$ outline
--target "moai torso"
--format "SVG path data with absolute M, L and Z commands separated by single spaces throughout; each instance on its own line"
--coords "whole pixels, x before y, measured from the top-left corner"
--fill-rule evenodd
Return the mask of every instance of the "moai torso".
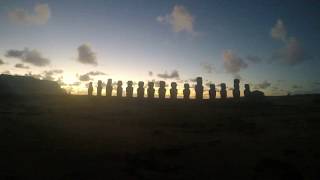
M 238 79 L 234 79 L 234 85 L 233 94 L 233 98 L 237 98 L 236 99 L 240 98 L 240 85 L 239 87 L 240 80 Z
M 170 98 L 173 99 L 177 99 L 177 83 L 176 82 L 172 82 L 171 85 L 170 94 Z
M 111 97 L 112 95 L 112 89 L 113 91 L 112 83 L 112 79 L 108 79 L 106 87 L 106 95 L 107 97 Z
M 184 85 L 183 96 L 184 94 L 184 99 L 189 99 L 190 97 L 190 87 L 188 83 L 185 83 Z
M 122 97 L 123 88 L 122 87 L 122 81 L 118 81 L 117 86 L 117 97 Z
M 144 98 L 144 82 L 143 81 L 139 81 L 138 86 L 137 93 L 137 97 L 140 98 Z
M 153 82 L 149 82 L 148 85 L 147 94 L 148 98 L 154 98 L 155 91 L 154 87 L 154 83 Z
M 128 81 L 127 83 L 126 92 L 126 97 L 128 97 L 132 98 L 133 96 L 133 82 L 132 81 Z
M 93 87 L 92 82 L 90 82 L 88 88 L 88 95 L 91 96 L 93 95 Z
M 227 94 L 226 85 L 225 83 L 222 83 L 221 86 L 220 94 L 222 99 L 226 99 L 227 98 Z
M 197 83 L 195 87 L 196 97 L 196 99 L 203 99 L 203 91 L 202 78 L 201 77 L 197 77 L 197 80 L 196 78 Z
M 103 86 L 102 88 L 102 81 L 100 80 L 98 81 L 97 92 L 97 96 L 101 96 L 102 90 Z
M 160 99 L 164 99 L 165 97 L 166 91 L 165 86 L 165 82 L 164 81 L 160 81 L 159 86 L 160 86 L 158 91 L 159 97 Z
M 245 84 L 244 97 L 249 97 L 251 93 L 249 84 Z
M 216 97 L 216 93 L 215 84 L 210 84 L 209 97 L 211 99 L 215 99 Z

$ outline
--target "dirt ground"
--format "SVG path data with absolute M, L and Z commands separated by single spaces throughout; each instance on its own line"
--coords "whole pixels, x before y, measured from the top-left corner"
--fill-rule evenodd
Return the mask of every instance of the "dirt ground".
M 33 96 L 29 97 L 0 97 L 0 179 L 153 179 L 243 179 L 294 180 L 299 179 L 312 180 L 320 179 L 320 96 L 268 97 L 262 101 L 232 100 L 234 99 L 196 102 L 198 101 L 143 99 L 145 100 L 78 96 Z

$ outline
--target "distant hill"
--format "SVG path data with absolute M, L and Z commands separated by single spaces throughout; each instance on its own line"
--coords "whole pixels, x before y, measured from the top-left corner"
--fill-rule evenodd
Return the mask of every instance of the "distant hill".
M 1 74 L 0 77 L 0 95 L 5 95 L 9 94 L 16 95 L 60 95 L 65 94 L 65 90 L 61 88 L 59 84 L 58 83 L 53 81 L 43 80 L 36 79 L 32 77 L 25 76 L 9 75 Z

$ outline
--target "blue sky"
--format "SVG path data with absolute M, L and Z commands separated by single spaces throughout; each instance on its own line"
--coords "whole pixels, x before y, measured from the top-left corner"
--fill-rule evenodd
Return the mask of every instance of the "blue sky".
M 166 81 L 176 81 L 181 84 L 189 81 L 197 76 L 202 76 L 207 84 L 211 82 L 217 84 L 225 81 L 230 88 L 235 77 L 241 78 L 241 84 L 250 83 L 252 88 L 264 91 L 269 95 L 275 95 L 291 93 L 319 93 L 319 61 L 320 21 L 320 2 L 315 0 L 303 1 L 253 1 L 244 0 L 224 1 L 204 0 L 200 1 L 146 0 L 94 0 L 90 1 L 78 0 L 26 1 L 2 0 L 0 4 L 0 57 L 2 64 L 0 68 L 0 73 L 18 74 L 22 75 L 29 74 L 42 79 L 59 80 L 66 88 L 74 84 L 80 84 L 73 93 L 80 93 L 85 91 L 85 86 L 90 80 L 95 82 L 99 79 L 106 81 L 109 77 L 115 80 L 154 81 L 162 80 L 163 74 L 167 77 Z M 38 62 L 47 59 L 50 63 L 42 65 Z M 178 71 L 178 76 L 170 76 L 173 71 Z M 13 50 L 20 52 L 20 56 L 14 55 Z

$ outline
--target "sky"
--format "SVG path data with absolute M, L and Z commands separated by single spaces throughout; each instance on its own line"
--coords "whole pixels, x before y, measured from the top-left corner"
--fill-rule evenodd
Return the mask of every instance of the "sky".
M 111 77 L 114 81 L 123 80 L 125 89 L 127 80 L 150 82 L 164 80 L 169 84 L 174 81 L 178 83 L 180 96 L 185 82 L 190 84 L 192 88 L 195 84 L 194 79 L 199 76 L 203 78 L 204 85 L 206 91 L 210 83 L 215 83 L 219 92 L 219 83 L 226 83 L 228 88 L 228 95 L 232 96 L 233 78 L 239 78 L 242 92 L 246 83 L 250 85 L 252 90 L 261 90 L 267 95 L 279 95 L 313 93 L 320 93 L 319 48 L 320 34 L 320 1 L 316 0 L 272 0 L 266 1 L 232 0 L 228 1 L 220 0 L 176 0 L 56 0 L 0 0 L 0 73 L 6 74 L 30 76 L 41 79 L 58 81 L 67 91 L 73 94 L 85 94 L 88 82 L 92 82 L 96 85 L 98 80 L 105 82 Z

